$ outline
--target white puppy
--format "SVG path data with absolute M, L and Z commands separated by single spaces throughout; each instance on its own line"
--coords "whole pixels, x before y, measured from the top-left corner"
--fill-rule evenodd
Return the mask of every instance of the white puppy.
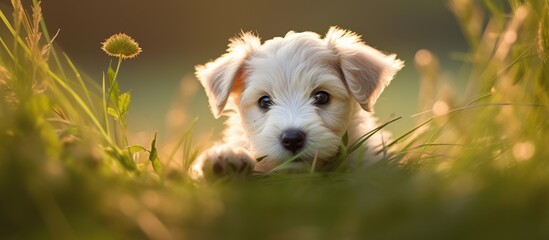
M 275 38 L 262 44 L 258 36 L 245 32 L 239 37 L 231 40 L 227 53 L 212 62 L 196 67 L 196 74 L 206 91 L 213 114 L 217 119 L 225 110 L 228 117 L 223 141 L 203 152 L 193 164 L 190 171 L 193 178 L 218 177 L 234 172 L 248 173 L 254 170 L 267 172 L 297 154 L 301 156 L 289 166 L 296 168 L 311 168 L 313 161 L 319 166 L 333 159 L 346 131 L 350 144 L 377 126 L 376 119 L 371 115 L 372 107 L 383 90 L 390 82 L 397 71 L 403 67 L 403 62 L 397 59 L 395 55 L 386 55 L 362 42 L 358 35 L 332 26 L 324 38 L 312 32 L 290 32 L 283 38 Z M 367 162 L 376 161 L 383 157 L 374 154 L 382 148 L 385 135 L 380 131 L 367 140 L 360 155 Z M 263 159 L 257 164 L 258 157 Z

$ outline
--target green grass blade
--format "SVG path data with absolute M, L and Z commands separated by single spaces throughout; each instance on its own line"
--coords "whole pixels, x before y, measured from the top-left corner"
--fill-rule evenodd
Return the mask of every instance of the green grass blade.
M 23 48 L 26 54 L 30 56 L 31 54 L 31 52 L 29 48 L 21 37 L 8 20 L 4 14 L 3 11 L 0 10 L 0 18 L 4 24 L 8 29 L 12 35 L 17 43 Z
M 186 169 L 187 164 L 188 162 L 193 159 L 188 159 L 191 155 L 190 151 L 190 147 L 193 130 L 197 121 L 198 121 L 198 118 L 195 118 L 191 123 L 188 128 L 184 131 L 176 144 L 170 152 L 168 156 L 168 163 L 172 161 L 179 148 L 183 145 L 183 162 L 182 166 Z
M 93 109 L 93 102 L 89 93 L 90 92 L 83 80 L 81 75 L 80 73 L 72 61 L 67 54 L 63 53 L 63 57 L 64 56 L 66 61 L 76 77 L 86 97 L 86 99 L 91 106 L 92 106 L 92 109 L 95 113 L 95 109 Z M 51 51 L 54 52 L 56 51 Z
M 359 138 L 359 139 L 349 147 L 347 153 L 350 154 L 354 152 L 357 149 L 364 144 L 365 140 L 366 141 L 372 136 L 388 125 L 392 123 L 401 119 L 402 119 L 402 117 L 398 117 L 396 118 L 391 120 L 373 129 Z
M 1 36 L 0 37 L 0 42 L 9 56 L 12 60 L 13 61 L 15 61 L 15 57 L 12 52 L 11 52 L 9 48 L 6 44 L 4 40 L 3 40 Z
M 69 86 L 58 76 L 54 73 L 48 68 L 46 70 L 50 75 L 61 87 L 67 91 L 80 107 L 86 114 L 104 138 L 109 144 L 114 145 L 112 141 L 104 129 L 88 106 L 76 92 Z
M 108 113 L 108 107 L 106 95 L 105 96 L 106 91 L 105 74 L 103 74 L 102 79 L 102 97 L 103 109 L 103 113 L 105 125 L 105 127 L 107 135 L 108 138 L 111 139 L 111 132 L 109 124 Z
M 53 38 L 50 37 L 49 33 L 44 17 L 41 17 L 40 24 L 41 32 L 43 35 L 46 41 L 50 45 L 51 51 L 51 53 L 58 68 L 63 78 L 67 78 L 63 67 L 56 51 L 53 45 L 53 41 L 59 32 L 59 31 L 55 34 Z M 33 5 L 34 7 L 39 6 L 40 2 L 36 0 L 33 0 Z

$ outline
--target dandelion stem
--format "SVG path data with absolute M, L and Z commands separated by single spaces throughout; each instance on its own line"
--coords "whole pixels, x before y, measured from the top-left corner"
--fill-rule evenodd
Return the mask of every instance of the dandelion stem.
M 114 77 L 113 82 L 117 82 L 116 81 L 119 71 L 122 61 L 123 60 L 121 56 L 120 58 L 119 56 L 117 66 Z
M 122 129 L 122 133 L 123 141 L 124 146 L 128 146 L 128 139 L 127 137 L 125 117 L 120 111 L 118 104 L 115 104 L 119 119 L 120 125 Z M 115 71 L 114 79 L 113 80 L 113 84 L 117 82 L 117 78 L 120 68 L 123 58 L 120 56 L 118 59 L 117 67 Z

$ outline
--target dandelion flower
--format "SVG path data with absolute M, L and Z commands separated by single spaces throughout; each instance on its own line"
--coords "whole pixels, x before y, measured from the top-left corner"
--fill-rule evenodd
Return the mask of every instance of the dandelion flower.
M 112 36 L 103 42 L 102 50 L 106 52 L 109 56 L 119 57 L 123 59 L 130 59 L 136 57 L 142 50 L 137 42 L 129 36 L 123 33 L 119 33 Z

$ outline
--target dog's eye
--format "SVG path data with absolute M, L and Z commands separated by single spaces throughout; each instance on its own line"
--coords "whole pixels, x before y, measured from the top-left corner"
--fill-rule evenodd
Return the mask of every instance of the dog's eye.
M 319 105 L 324 105 L 328 103 L 330 98 L 329 94 L 327 92 L 323 91 L 318 91 L 320 92 L 315 93 L 314 97 L 313 95 L 314 100 L 314 104 Z
M 269 96 L 262 96 L 258 101 L 258 103 L 259 107 L 265 110 L 268 110 L 273 104 L 273 102 Z

